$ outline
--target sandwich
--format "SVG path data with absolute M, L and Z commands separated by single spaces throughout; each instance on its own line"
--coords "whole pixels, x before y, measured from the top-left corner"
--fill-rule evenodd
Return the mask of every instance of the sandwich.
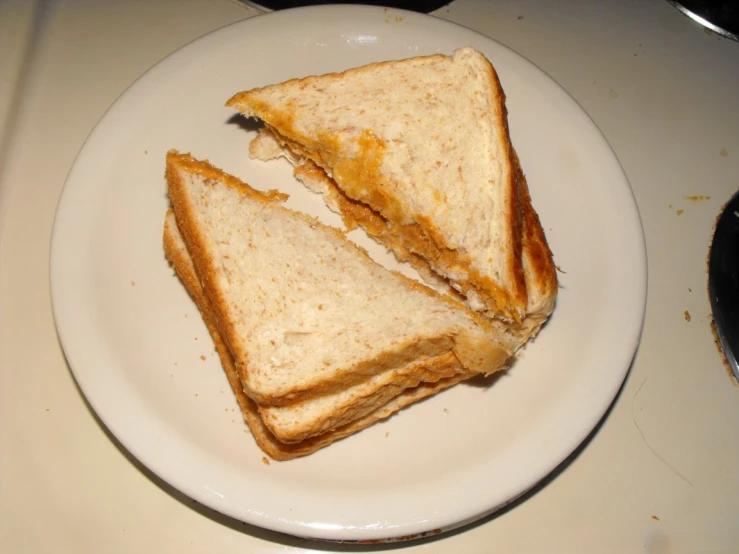
M 487 319 L 453 299 L 378 265 L 340 231 L 281 205 L 287 196 L 276 191 L 260 192 L 206 162 L 173 151 L 168 153 L 165 175 L 172 207 L 164 219 L 164 251 L 199 309 L 212 336 L 224 368 L 246 420 L 261 448 L 275 459 L 289 459 L 312 452 L 387 417 L 406 406 L 475 375 L 488 374 L 506 368 L 521 343 L 503 322 Z
M 553 311 L 558 288 L 554 262 L 509 134 L 504 94 L 494 68 L 482 54 L 471 48 L 460 48 L 452 56 L 436 55 L 376 63 L 347 71 L 292 80 L 238 93 L 227 101 L 227 105 L 265 124 L 250 146 L 250 156 L 265 160 L 283 156 L 295 166 L 295 176 L 315 191 L 323 193 L 329 207 L 341 214 L 348 229 L 359 226 L 393 252 L 399 260 L 413 263 L 425 280 L 489 319 L 503 322 L 521 343 L 535 335 Z

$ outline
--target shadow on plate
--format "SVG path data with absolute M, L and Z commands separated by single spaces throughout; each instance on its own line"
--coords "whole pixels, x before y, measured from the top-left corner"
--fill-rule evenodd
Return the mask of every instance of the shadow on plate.
M 257 131 L 264 126 L 263 122 L 254 118 L 246 117 L 239 113 L 236 113 L 229 117 L 225 124 L 229 125 L 233 125 L 239 127 L 245 131 Z

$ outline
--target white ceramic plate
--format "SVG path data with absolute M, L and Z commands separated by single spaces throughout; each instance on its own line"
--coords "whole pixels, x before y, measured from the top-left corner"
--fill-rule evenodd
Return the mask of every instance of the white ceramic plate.
M 638 341 L 645 303 L 646 271 L 642 228 L 630 187 L 612 150 L 591 120 L 565 91 L 536 67 L 499 43 L 469 30 L 429 16 L 369 7 L 321 7 L 272 13 L 235 24 L 201 38 L 168 57 L 135 82 L 107 112 L 84 145 L 68 177 L 58 209 L 51 251 L 51 278 L 54 313 L 61 341 L 75 378 L 97 414 L 122 444 L 157 475 L 198 501 L 228 515 L 259 526 L 296 535 L 340 540 L 384 539 L 451 528 L 497 509 L 540 481 L 583 441 L 613 400 L 627 372 Z M 299 76 L 335 71 L 375 61 L 452 51 L 468 44 L 485 53 L 496 67 L 507 95 L 512 137 L 530 181 L 531 192 L 562 273 L 558 306 L 548 325 L 513 369 L 491 386 L 460 385 L 307 458 L 268 465 L 246 430 L 208 335 L 196 309 L 163 257 L 161 242 L 163 217 L 168 204 L 163 177 L 165 152 L 172 147 L 206 159 L 260 188 L 276 187 L 293 195 L 288 204 L 339 225 L 320 199 L 297 185 L 287 164 L 249 161 L 246 148 L 254 133 L 231 121 L 233 113 L 222 105 L 235 92 Z M 351 234 L 384 264 L 395 265 L 390 256 L 359 232 Z

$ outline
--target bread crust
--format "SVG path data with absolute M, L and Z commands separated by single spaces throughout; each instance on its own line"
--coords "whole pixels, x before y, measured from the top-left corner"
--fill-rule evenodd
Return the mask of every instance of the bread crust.
M 318 419 L 312 418 L 303 424 L 301 414 L 310 409 L 311 400 L 279 408 L 260 406 L 259 412 L 265 424 L 279 441 L 286 443 L 296 443 L 335 429 L 367 415 L 382 407 L 405 390 L 416 387 L 423 383 L 431 384 L 454 376 L 475 375 L 463 368 L 455 356 L 450 353 L 409 365 L 405 368 L 389 371 L 377 376 L 369 386 L 361 385 L 345 391 L 350 394 L 328 412 L 323 412 Z

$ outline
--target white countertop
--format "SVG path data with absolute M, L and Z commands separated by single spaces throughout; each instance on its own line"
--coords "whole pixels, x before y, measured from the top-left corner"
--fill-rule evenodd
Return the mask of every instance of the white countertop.
M 579 2 L 457 0 L 435 14 L 497 39 L 534 62 L 571 93 L 596 122 L 616 152 L 633 187 L 646 234 L 649 277 L 647 310 L 640 347 L 625 385 L 602 426 L 572 461 L 534 494 L 495 517 L 438 539 L 402 546 L 418 552 L 739 552 L 739 389 L 728 376 L 712 339 L 706 283 L 706 260 L 713 222 L 722 204 L 739 188 L 739 44 L 706 32 L 662 0 Z M 0 3 L 0 364 L 0 552 L 178 552 L 265 552 L 373 549 L 305 542 L 241 524 L 194 503 L 154 476 L 123 451 L 98 422 L 76 387 L 56 337 L 49 299 L 48 254 L 54 212 L 68 170 L 89 132 L 111 103 L 136 78 L 165 55 L 205 33 L 257 12 L 232 0 L 165 0 L 145 2 L 75 0 L 31 3 L 11 0 Z

